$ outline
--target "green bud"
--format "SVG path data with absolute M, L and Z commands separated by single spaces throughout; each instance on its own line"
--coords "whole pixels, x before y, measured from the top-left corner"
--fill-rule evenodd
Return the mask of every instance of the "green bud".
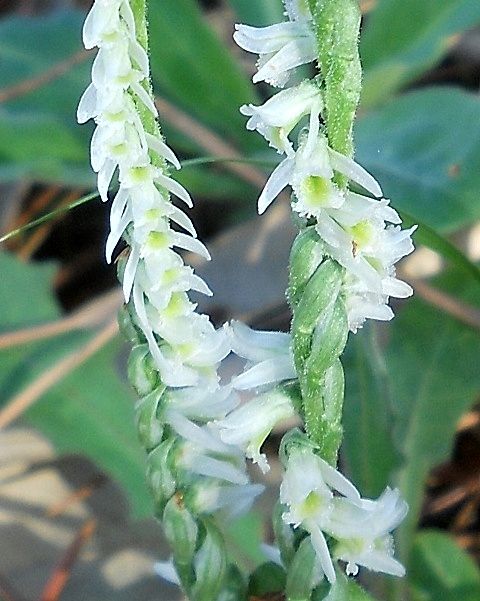
M 224 583 L 224 587 L 218 597 L 218 601 L 248 601 L 249 598 L 247 588 L 247 584 L 243 575 L 239 568 L 235 564 L 230 564 Z
M 303 293 L 305 286 L 323 261 L 323 250 L 317 233 L 314 226 L 310 226 L 301 232 L 296 238 L 293 244 L 290 257 L 290 266 L 289 287 L 287 293 L 290 306 L 294 309 L 297 305 Z
M 303 372 L 305 363 L 310 354 L 311 343 L 314 330 L 320 320 L 325 318 L 331 314 L 332 308 L 339 294 L 342 281 L 342 268 L 333 259 L 327 259 L 317 270 L 308 283 L 303 294 L 302 298 L 294 312 L 294 317 L 292 323 L 292 339 L 295 365 L 300 379 Z
M 286 574 L 284 568 L 273 562 L 266 562 L 257 567 L 250 577 L 248 591 L 250 597 L 257 598 L 269 598 L 284 591 L 286 580 Z
M 308 436 L 298 428 L 293 428 L 284 435 L 281 441 L 279 449 L 279 458 L 285 469 L 288 463 L 288 459 L 293 452 L 306 450 L 315 452 L 319 449 Z
M 342 301 L 338 297 L 336 302 L 328 307 L 328 309 L 320 318 L 316 326 L 313 334 L 310 354 L 305 364 L 305 370 L 309 384 L 314 386 L 320 374 L 323 374 L 326 370 L 344 350 L 348 335 L 348 324 L 346 311 Z
M 191 592 L 191 598 L 197 601 L 211 601 L 218 598 L 220 591 L 223 587 L 227 571 L 227 553 L 222 536 L 216 527 L 210 522 L 205 522 L 205 534 L 203 542 L 195 556 L 194 561 L 194 567 L 196 579 Z
M 323 577 L 316 555 L 311 543 L 310 537 L 306 537 L 300 544 L 291 564 L 288 571 L 286 589 L 286 597 L 288 601 L 309 601 L 313 590 L 320 582 Z
M 127 305 L 123 305 L 119 311 L 118 316 L 118 322 L 120 331 L 124 338 L 130 342 L 134 345 L 139 344 L 141 337 L 131 317 L 129 309 Z
M 159 445 L 163 436 L 163 424 L 158 418 L 157 411 L 165 391 L 165 387 L 161 386 L 139 401 L 136 406 L 136 419 L 138 435 L 143 446 L 149 451 Z
M 279 548 L 282 561 L 285 566 L 288 566 L 292 560 L 295 553 L 295 536 L 292 527 L 284 522 L 282 516 L 286 508 L 277 500 L 273 510 L 272 521 L 275 536 L 275 540 Z
M 162 513 L 166 503 L 174 495 L 176 488 L 176 482 L 170 469 L 170 456 L 171 450 L 175 442 L 175 438 L 170 438 L 151 451 L 147 457 L 147 480 L 154 498 L 156 513 L 158 516 Z
M 146 396 L 154 390 L 159 385 L 160 381 L 159 375 L 156 369 L 147 344 L 143 344 L 134 346 L 130 354 L 128 362 L 128 379 L 140 397 Z
M 186 508 L 183 502 L 183 495 L 178 491 L 168 502 L 163 513 L 163 518 L 164 532 L 167 539 L 173 550 L 175 564 L 184 585 L 188 591 L 192 583 L 184 581 L 187 570 L 191 570 L 191 567 L 196 551 L 198 532 L 198 526 L 193 516 Z

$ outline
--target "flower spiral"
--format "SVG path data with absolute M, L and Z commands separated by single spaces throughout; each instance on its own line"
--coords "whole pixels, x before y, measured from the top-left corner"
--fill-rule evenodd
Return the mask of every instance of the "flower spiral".
M 360 14 L 357 0 L 284 0 L 287 22 L 260 28 L 237 25 L 234 38 L 243 49 L 260 55 L 253 81 L 264 81 L 283 89 L 261 106 L 245 105 L 240 111 L 249 118 L 246 128 L 258 131 L 283 158 L 270 176 L 258 200 L 258 213 L 263 213 L 286 186 L 293 190 L 291 205 L 302 227 L 291 251 L 288 299 L 292 311 L 291 338 L 293 358 L 301 396 L 301 411 L 307 436 L 293 430 L 283 440 L 282 459 L 286 470 L 280 493 L 281 508 L 274 515 L 275 530 L 284 564 L 288 567 L 287 597 L 307 599 L 324 575 L 332 585 L 337 580 L 332 557 L 347 562 L 347 573 L 356 573 L 359 566 L 403 576 L 403 567 L 394 559 L 391 533 L 408 511 L 398 492 L 389 489 L 376 501 L 363 500 L 358 492 L 335 468 L 342 437 L 342 409 L 344 394 L 344 374 L 340 359 L 350 331 L 355 333 L 367 319 L 388 320 L 393 318 L 389 297 L 405 298 L 413 292 L 409 285 L 396 278 L 395 263 L 413 250 L 411 235 L 415 228 L 400 230 L 401 217 L 389 206 L 376 179 L 353 160 L 353 124 L 361 87 L 361 67 L 358 52 Z M 317 60 L 320 73 L 312 79 L 295 83 L 296 68 Z M 368 529 L 375 518 L 382 520 L 383 528 L 374 535 Z M 290 531 L 300 527 L 309 534 L 302 540 Z
M 92 82 L 82 96 L 78 109 L 78 122 L 95 119 L 96 127 L 91 144 L 91 164 L 98 177 L 98 190 L 103 201 L 107 201 L 109 189 L 116 173 L 119 187 L 112 202 L 106 253 L 109 262 L 122 237 L 128 247 L 118 256 L 118 268 L 125 300 L 119 323 L 133 345 L 129 361 L 129 377 L 140 397 L 136 410 L 138 433 L 147 453 L 147 477 L 153 495 L 156 515 L 161 519 L 173 552 L 173 562 L 183 588 L 193 601 L 212 601 L 234 586 L 241 590 L 245 582 L 228 558 L 221 529 L 222 520 L 248 509 L 263 487 L 251 484 L 246 472 L 245 455 L 239 446 L 223 441 L 218 423 L 238 404 L 238 396 L 231 385 L 220 385 L 218 370 L 220 362 L 231 350 L 231 337 L 227 327 L 216 329 L 207 316 L 198 313 L 188 294 L 191 290 L 210 295 L 210 289 L 174 249 L 185 249 L 209 258 L 208 250 L 197 238 L 192 222 L 171 200 L 172 194 L 190 206 L 192 202 L 187 191 L 169 175 L 168 163 L 180 169 L 179 161 L 161 137 L 149 76 L 149 62 L 144 42 L 146 38 L 146 8 L 144 2 L 124 0 L 96 0 L 84 23 L 83 36 L 85 48 L 99 48 L 92 69 Z

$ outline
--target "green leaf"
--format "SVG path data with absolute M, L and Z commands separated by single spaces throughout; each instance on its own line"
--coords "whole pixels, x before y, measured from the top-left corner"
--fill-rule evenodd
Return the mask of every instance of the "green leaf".
M 251 2 L 248 0 L 229 0 L 235 11 L 239 22 L 253 26 L 265 26 L 284 21 L 284 8 L 281 0 L 263 0 L 260 2 Z
M 256 100 L 253 88 L 226 46 L 219 39 L 204 18 L 195 0 L 164 0 L 161 7 L 151 9 L 149 15 L 151 60 L 155 91 L 167 96 L 190 114 L 203 122 L 222 135 L 239 144 L 244 150 L 261 145 L 259 141 L 245 130 L 245 119 L 239 112 L 239 105 Z
M 33 87 L 31 92 L 23 93 L 9 100 L 0 107 L 0 181 L 11 181 L 24 177 L 42 181 L 91 186 L 94 180 L 88 161 L 88 140 L 91 127 L 81 127 L 76 124 L 75 112 L 78 101 L 89 80 L 89 65 L 87 60 L 79 64 L 73 64 L 62 74 L 51 81 Z M 33 81 L 81 50 L 80 32 L 83 15 L 80 11 L 61 11 L 38 17 L 23 18 L 16 16 L 5 19 L 0 23 L 0 53 L 2 57 L 2 89 L 27 81 Z M 29 40 L 27 52 L 24 40 Z
M 42 75 L 49 69 L 70 58 L 76 53 L 82 50 L 81 31 L 85 13 L 81 11 L 63 10 L 48 13 L 42 16 L 28 17 L 14 16 L 2 19 L 0 23 L 0 53 L 2 57 L 2 88 L 6 88 Z M 59 76 L 27 93 L 14 98 L 6 103 L 7 108 L 15 108 L 26 112 L 33 110 L 51 113 L 71 121 L 74 128 L 76 106 L 90 78 L 90 61 L 87 60 L 74 65 Z
M 151 504 L 144 480 L 144 457 L 136 438 L 133 407 L 135 401 L 134 396 L 121 374 L 125 362 L 116 365 L 121 345 L 118 338 L 92 357 L 43 395 L 29 411 L 27 417 L 37 427 L 48 436 L 60 451 L 82 453 L 117 479 L 124 487 L 136 515 L 151 514 Z M 41 324 L 61 317 L 51 289 L 55 270 L 54 265 L 24 264 L 6 253 L 0 253 L 0 270 L 2 274 L 0 331 L 5 332 Z M 82 332 L 75 332 L 51 339 L 0 351 L 0 397 L 3 403 L 19 392 L 39 375 L 50 369 L 55 363 L 84 344 L 93 334 Z
M 413 590 L 415 598 L 424 601 L 478 601 L 480 597 L 480 572 L 472 558 L 459 548 L 453 539 L 447 534 L 436 531 L 424 531 L 417 534 L 414 541 L 411 566 L 409 577 Z
M 0 252 L 0 272 L 2 276 L 2 286 L 0 286 L 0 305 L 2 309 L 0 319 L 0 332 L 10 331 L 22 327 L 32 326 L 57 317 L 59 312 L 58 306 L 51 292 L 52 284 L 56 269 L 53 264 L 26 264 L 20 262 L 10 254 Z
M 349 470 L 363 495 L 372 498 L 377 497 L 391 480 L 393 471 L 400 461 L 392 442 L 392 396 L 388 368 L 379 344 L 377 323 L 370 323 L 349 340 L 346 353 L 342 359 L 345 365 L 346 385 L 346 395 L 344 407 L 344 432 L 343 453 Z
M 391 328 L 391 338 L 387 353 L 387 364 L 390 378 L 395 414 L 395 440 L 403 456 L 404 463 L 398 475 L 398 483 L 411 509 L 399 533 L 401 559 L 407 564 L 422 501 L 425 479 L 430 469 L 447 458 L 451 450 L 457 422 L 463 412 L 473 404 L 480 389 L 480 372 L 478 368 L 478 351 L 480 339 L 478 332 L 474 330 L 418 299 L 412 299 L 396 318 Z M 478 297 L 476 283 L 465 279 L 463 274 L 456 272 L 438 280 L 437 284 L 461 299 L 472 302 Z
M 360 163 L 378 178 L 387 196 L 391 197 L 393 206 L 409 213 L 414 219 L 431 227 L 441 233 L 452 232 L 477 220 L 480 216 L 480 195 L 478 191 L 478 174 L 480 170 L 480 101 L 478 96 L 455 89 L 427 89 L 406 95 L 392 102 L 388 106 L 361 119 L 357 125 L 357 155 Z
M 480 3 L 468 0 L 380 0 L 373 12 L 369 14 L 361 40 L 361 53 L 364 69 L 363 106 L 371 106 L 384 101 L 396 91 L 436 63 L 445 53 L 453 43 L 456 35 L 480 22 Z

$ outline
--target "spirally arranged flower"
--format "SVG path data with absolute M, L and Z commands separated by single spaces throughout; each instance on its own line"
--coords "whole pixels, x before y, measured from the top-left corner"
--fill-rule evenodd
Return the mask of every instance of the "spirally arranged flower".
M 247 128 L 257 130 L 284 158 L 274 170 L 258 200 L 258 213 L 263 213 L 284 188 L 290 186 L 293 191 L 292 209 L 305 219 L 313 219 L 327 254 L 338 261 L 346 269 L 344 290 L 350 330 L 354 332 L 368 319 L 389 320 L 394 316 L 388 302 L 390 297 L 404 298 L 412 294 L 411 287 L 396 278 L 395 263 L 414 249 L 411 236 L 415 229 L 400 230 L 401 219 L 383 197 L 380 185 L 365 169 L 351 159 L 330 148 L 319 118 L 323 105 L 320 84 L 315 79 L 281 91 L 272 97 L 261 107 L 243 106 L 240 111 L 248 117 Z M 254 81 L 265 80 L 275 86 L 285 85 L 294 68 L 316 59 L 316 49 L 307 2 L 286 0 L 285 7 L 290 21 L 260 29 L 239 25 L 234 38 L 242 48 L 261 55 Z M 339 188 L 334 180 L 339 173 L 375 198 Z M 289 138 L 291 131 L 303 121 L 305 126 L 300 132 L 296 150 Z M 285 61 L 283 53 L 291 59 Z
M 109 263 L 121 238 L 127 242 L 129 255 L 118 263 L 125 301 L 130 305 L 135 324 L 143 333 L 156 369 L 167 392 L 161 391 L 162 401 L 146 424 L 157 444 L 161 441 L 162 426 L 167 425 L 177 437 L 167 457 L 187 489 L 194 488 L 197 492 L 194 503 L 199 513 L 217 512 L 231 503 L 246 511 L 263 487 L 250 484 L 245 465 L 245 455 L 240 447 L 223 441 L 215 421 L 223 419 L 238 405 L 239 399 L 233 387 L 220 385 L 218 371 L 221 360 L 232 351 L 228 326 L 216 329 L 207 316 L 196 312 L 196 305 L 188 298 L 191 290 L 211 296 L 210 288 L 177 253 L 177 249 L 190 251 L 209 259 L 208 250 L 198 239 L 190 218 L 171 201 L 171 194 L 191 208 L 192 202 L 189 193 L 170 176 L 168 164 L 179 170 L 181 164 L 159 134 L 158 126 L 147 132 L 141 117 L 143 111 L 157 118 L 157 111 L 150 92 L 148 56 L 138 41 L 134 16 L 129 0 L 96 0 L 85 22 L 83 36 L 85 48 L 99 47 L 92 69 L 92 82 L 81 98 L 78 109 L 78 121 L 82 123 L 94 118 L 96 127 L 91 144 L 92 169 L 98 174 L 98 187 L 102 200 L 106 201 L 116 173 L 118 188 L 112 203 L 106 254 Z M 208 485 L 210 494 L 198 489 L 198 478 Z M 148 405 L 152 400 L 148 397 L 139 403 Z M 169 449 L 171 443 L 161 443 Z
M 258 131 L 283 158 L 268 179 L 258 201 L 258 212 L 263 213 L 286 187 L 292 188 L 292 209 L 308 226 L 316 228 L 318 257 L 332 259 L 342 267 L 339 284 L 341 305 L 346 310 L 349 330 L 355 332 L 367 319 L 388 320 L 394 316 L 388 302 L 391 297 L 404 298 L 412 294 L 411 287 L 396 277 L 395 262 L 413 251 L 411 236 L 415 228 L 402 230 L 400 216 L 390 206 L 375 178 L 350 157 L 337 152 L 329 146 L 326 130 L 321 119 L 324 108 L 321 77 L 317 77 L 280 91 L 261 106 L 243 106 L 240 111 L 248 118 L 247 129 Z M 392 532 L 404 518 L 408 509 L 397 490 L 386 489 L 378 500 L 363 499 L 357 489 L 337 470 L 316 454 L 320 450 L 304 435 L 307 444 L 291 450 L 284 459 L 286 469 L 280 492 L 284 523 L 307 532 L 317 559 L 315 582 L 319 574 L 333 584 L 336 580 L 334 561 L 345 561 L 347 574 L 356 575 L 360 566 L 398 576 L 404 575 L 404 568 L 394 557 Z M 317 53 L 308 3 L 303 0 L 284 0 L 288 22 L 261 28 L 236 25 L 235 41 L 246 50 L 260 55 L 253 81 L 265 81 L 277 87 L 284 87 L 297 67 L 315 60 Z M 225 429 L 237 427 L 239 440 L 244 438 L 248 413 L 267 428 L 267 419 L 262 416 L 262 407 L 274 417 L 275 410 L 261 394 L 244 407 L 237 408 L 220 425 Z M 266 461 L 254 439 L 250 437 L 246 452 L 264 467 Z M 297 323 L 291 335 L 305 336 L 301 323 Z M 312 336 L 322 335 L 322 314 Z M 303 369 L 306 361 L 296 358 L 297 363 Z M 247 372 L 237 379 L 252 379 Z M 297 144 L 292 136 L 298 130 Z M 283 404 L 276 399 L 279 412 Z

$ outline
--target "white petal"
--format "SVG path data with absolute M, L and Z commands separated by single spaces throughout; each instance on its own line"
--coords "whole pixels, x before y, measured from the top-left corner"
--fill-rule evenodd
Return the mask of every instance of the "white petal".
M 329 148 L 329 152 L 332 166 L 335 170 L 341 173 L 371 193 L 376 197 L 382 197 L 382 190 L 375 178 L 356 162 L 349 158 Z
M 185 230 L 187 231 L 195 238 L 197 237 L 197 233 L 193 224 L 189 217 L 175 205 L 171 204 L 168 209 L 169 213 L 168 214 L 169 218 L 176 223 Z
M 154 569 L 158 576 L 170 583 L 180 586 L 180 580 L 177 573 L 172 560 L 162 562 L 156 562 L 154 565 Z
M 360 494 L 354 485 L 337 470 L 320 458 L 320 468 L 325 482 L 332 488 L 333 488 L 349 499 L 360 500 Z
M 323 533 L 316 527 L 311 529 L 306 525 L 311 534 L 311 541 L 321 565 L 322 569 L 331 585 L 336 582 L 336 576 L 335 571 L 328 547 Z
M 113 160 L 107 159 L 98 174 L 97 183 L 98 188 L 101 199 L 105 203 L 108 199 L 108 192 L 114 173 L 116 169 L 117 165 Z
M 189 194 L 185 188 L 180 184 L 174 180 L 158 172 L 155 176 L 155 180 L 161 185 L 176 196 L 182 200 L 191 208 L 193 207 L 193 202 Z
M 212 259 L 211 258 L 209 251 L 201 241 L 189 235 L 177 232 L 172 233 L 173 246 L 181 248 L 197 254 L 203 257 L 208 260 Z
M 225 444 L 215 437 L 212 434 L 208 429 L 197 425 L 173 409 L 168 409 L 166 418 L 168 422 L 175 430 L 179 435 L 203 449 L 216 453 L 224 454 L 228 455 L 231 451 L 231 447 Z
M 291 338 L 289 333 L 254 330 L 240 321 L 232 320 L 229 331 L 231 338 L 232 351 L 239 356 L 253 362 L 262 361 L 272 356 L 288 353 L 290 348 Z
M 395 278 L 388 278 L 382 281 L 382 289 L 385 294 L 397 298 L 406 298 L 410 297 L 413 293 L 413 288 L 407 283 L 402 281 Z
M 177 168 L 175 169 L 180 169 L 181 167 L 180 163 L 174 153 L 166 143 L 157 136 L 154 136 L 146 132 L 146 139 L 149 147 L 171 163 Z
M 198 292 L 207 296 L 213 296 L 213 293 L 209 287 L 204 280 L 200 277 L 194 274 L 193 274 L 188 277 L 188 281 L 192 290 Z
M 220 479 L 235 484 L 244 485 L 248 483 L 248 477 L 240 470 L 228 462 L 202 455 L 198 455 L 192 459 L 189 466 L 191 470 L 198 474 Z
M 131 248 L 131 250 L 125 268 L 123 279 L 123 291 L 126 304 L 129 302 L 130 296 L 132 289 L 137 269 L 138 264 L 140 259 L 140 248 L 136 245 Z
M 290 41 L 298 37 L 303 37 L 310 34 L 305 27 L 299 24 L 291 22 L 285 22 L 265 27 L 259 28 L 241 24 L 234 25 L 236 30 L 233 36 L 236 43 L 244 50 L 258 54 L 267 54 L 278 51 L 282 48 Z
M 267 181 L 263 190 L 258 200 L 258 213 L 262 215 L 280 193 L 289 183 L 294 167 L 295 163 L 293 158 L 287 158 L 280 163 L 274 170 Z
M 124 214 L 128 204 L 129 198 L 129 191 L 121 186 L 112 203 L 110 213 L 110 225 L 112 230 L 122 217 Z
M 154 117 L 158 117 L 158 112 L 152 99 L 150 95 L 140 83 L 135 81 L 130 84 L 131 88 L 139 98 L 150 111 Z
M 107 263 L 110 264 L 112 259 L 112 255 L 114 250 L 121 238 L 126 228 L 131 221 L 131 216 L 129 211 L 126 211 L 122 217 L 112 228 L 108 236 L 105 249 L 106 259 Z
M 134 59 L 143 75 L 147 78 L 149 75 L 149 62 L 147 53 L 141 45 L 137 40 L 130 40 L 130 57 Z
M 94 118 L 98 115 L 97 100 L 97 91 L 92 82 L 87 88 L 83 94 L 80 100 L 77 111 L 77 120 L 79 124 L 86 123 L 90 119 Z
M 273 85 L 277 85 L 278 78 L 284 73 L 304 64 L 314 61 L 317 57 L 317 53 L 314 38 L 302 38 L 290 42 L 286 45 L 264 64 L 252 78 L 254 83 L 265 81 Z
M 254 366 L 232 380 L 233 387 L 238 390 L 247 390 L 262 386 L 296 378 L 296 372 L 294 367 L 292 358 L 289 356 L 280 356 L 274 358 L 268 359 Z

